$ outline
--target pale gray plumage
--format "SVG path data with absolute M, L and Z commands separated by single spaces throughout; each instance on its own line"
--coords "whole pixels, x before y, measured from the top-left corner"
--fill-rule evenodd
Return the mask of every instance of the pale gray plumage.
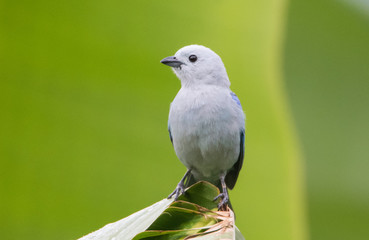
M 181 48 L 174 56 L 165 58 L 161 62 L 172 67 L 175 73 L 181 82 L 181 88 L 171 104 L 168 123 L 170 137 L 177 156 L 183 164 L 187 167 L 188 171 L 175 190 L 169 197 L 173 196 L 177 199 L 187 186 L 201 180 L 206 180 L 218 186 L 222 191 L 222 201 L 219 207 L 223 206 L 229 201 L 227 187 L 232 189 L 237 181 L 238 174 L 242 166 L 244 151 L 245 116 L 238 98 L 229 88 L 230 84 L 224 65 L 220 57 L 210 49 L 199 45 L 192 45 Z

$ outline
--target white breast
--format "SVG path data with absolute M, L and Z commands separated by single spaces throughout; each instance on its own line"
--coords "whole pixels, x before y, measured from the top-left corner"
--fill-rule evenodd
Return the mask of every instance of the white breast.
M 208 86 L 204 88 L 191 89 L 187 88 L 182 88 L 178 93 L 171 105 L 169 117 L 169 124 L 173 140 L 174 149 L 181 162 L 189 169 L 193 169 L 193 173 L 198 180 L 206 180 L 210 181 L 217 179 L 221 173 L 231 168 L 238 159 L 240 148 L 240 132 L 244 127 L 244 114 L 241 109 L 232 98 L 228 88 L 213 86 L 215 87 Z

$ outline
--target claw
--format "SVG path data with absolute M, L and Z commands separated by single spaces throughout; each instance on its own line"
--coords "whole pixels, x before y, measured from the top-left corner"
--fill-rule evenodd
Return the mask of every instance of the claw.
M 185 189 L 185 184 L 184 184 L 191 172 L 191 169 L 189 169 L 181 180 L 178 184 L 175 190 L 169 195 L 167 199 L 173 198 L 172 197 L 174 194 L 175 198 L 174 200 L 177 201 L 178 197 L 183 193 L 184 193 Z
M 175 196 L 174 201 L 177 201 L 178 197 L 183 193 L 184 193 L 185 187 L 184 189 L 184 185 L 180 183 L 181 184 L 178 184 L 175 190 L 169 195 L 167 199 L 173 198 L 172 197 L 174 194 Z
M 227 193 L 221 193 L 212 200 L 215 201 L 219 199 L 220 198 L 222 199 L 218 205 L 218 209 L 221 210 L 226 210 L 227 208 L 228 203 L 229 201 L 229 197 Z

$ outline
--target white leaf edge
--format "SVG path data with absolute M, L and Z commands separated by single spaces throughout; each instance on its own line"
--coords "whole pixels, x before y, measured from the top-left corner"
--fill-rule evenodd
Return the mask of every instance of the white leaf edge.
M 173 199 L 164 199 L 160 201 L 127 217 L 116 222 L 108 224 L 101 228 L 79 239 L 80 240 L 130 240 L 136 235 L 146 230 L 160 215 L 173 201 Z
M 237 227 L 236 225 L 235 228 L 235 239 L 238 240 L 245 240 L 244 236 L 242 234 L 238 228 Z

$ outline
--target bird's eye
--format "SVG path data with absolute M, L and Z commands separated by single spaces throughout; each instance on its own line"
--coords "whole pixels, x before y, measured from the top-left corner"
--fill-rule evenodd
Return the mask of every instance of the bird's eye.
M 195 55 L 190 55 L 189 57 L 189 61 L 192 62 L 196 62 L 197 60 L 197 56 Z

